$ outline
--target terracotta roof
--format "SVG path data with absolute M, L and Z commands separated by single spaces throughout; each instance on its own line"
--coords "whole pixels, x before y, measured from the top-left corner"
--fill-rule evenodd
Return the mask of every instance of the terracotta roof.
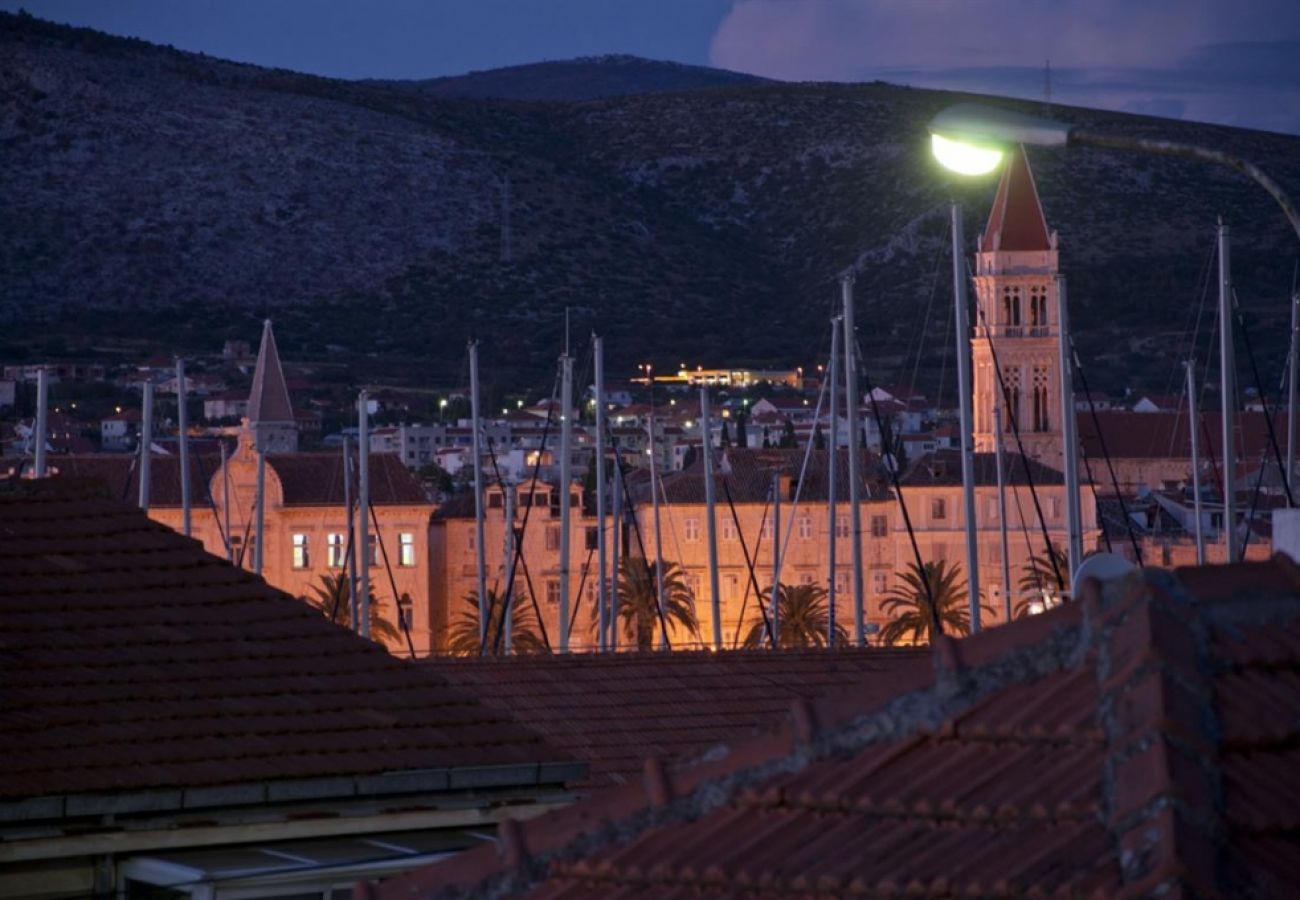
M 549 745 L 591 765 L 586 785 L 605 786 L 635 782 L 646 754 L 682 759 L 742 736 L 781 725 L 793 699 L 818 697 L 851 683 L 864 696 L 884 701 L 917 674 L 930 671 L 928 651 L 868 649 L 825 651 L 744 651 L 466 658 L 430 658 L 423 663 L 455 687 L 511 715 L 543 737 Z
M 60 456 L 50 461 L 50 465 L 59 476 L 71 479 L 87 479 L 99 482 L 106 487 L 110 496 L 120 501 L 133 505 L 137 502 L 139 491 L 139 458 L 137 454 L 112 454 L 103 453 Z M 150 465 L 150 507 L 180 507 L 182 503 L 179 456 L 152 454 Z M 208 506 L 209 479 L 220 467 L 220 455 L 191 453 L 189 474 L 191 502 L 195 507 Z
M 1100 588 L 1090 581 L 1081 601 L 959 641 L 943 638 L 935 645 L 935 678 L 884 703 L 850 692 L 792 704 L 785 729 L 714 751 L 697 765 L 677 770 L 647 759 L 641 783 L 603 792 L 560 812 L 502 827 L 498 842 L 380 885 L 378 897 L 461 896 L 471 891 L 528 896 L 838 896 L 851 895 L 1286 896 L 1300 880 L 1300 765 L 1300 570 L 1287 559 L 1177 574 L 1150 569 Z
M 466 770 L 498 765 L 530 770 L 535 784 L 542 764 L 564 760 L 534 733 L 449 686 L 437 673 L 395 658 L 382 648 L 328 622 L 310 606 L 269 587 L 260 579 L 202 551 L 201 546 L 114 500 L 68 494 L 69 486 L 56 480 L 43 484 L 0 483 L 0 674 L 4 695 L 0 731 L 6 762 L 0 769 L 0 799 L 10 800 L 96 792 L 124 792 L 417 770 Z
M 942 448 L 923 455 L 912 464 L 901 480 L 903 487 L 962 485 L 961 453 L 955 448 Z M 1020 454 L 1006 453 L 1004 457 L 1004 483 L 1008 485 L 1026 485 L 1026 463 L 1035 485 L 1064 484 L 1063 474 L 1032 459 L 1023 458 Z M 973 454 L 976 486 L 993 486 L 997 485 L 997 457 L 995 453 L 978 452 Z
M 735 503 L 765 503 L 769 498 L 773 472 L 780 472 L 791 476 L 790 494 L 783 497 L 784 502 L 791 500 L 802 468 L 805 449 L 773 449 L 733 448 L 718 451 L 715 460 L 716 499 L 719 504 L 725 504 L 724 482 Z M 702 458 L 687 468 L 662 477 L 663 489 L 668 503 L 701 504 L 705 502 Z M 828 452 L 813 450 L 800 494 L 801 502 L 825 502 L 828 496 Z M 886 495 L 877 456 L 864 451 L 860 471 L 862 479 L 862 499 L 882 499 Z M 839 450 L 837 456 L 837 499 L 848 501 L 848 450 Z M 633 473 L 628 477 L 629 488 L 637 502 L 648 501 L 648 474 L 633 478 Z
M 1179 411 L 1136 412 L 1124 410 L 1097 411 L 1096 416 L 1110 456 L 1118 458 L 1146 458 L 1169 457 L 1191 459 L 1189 418 L 1185 410 Z M 1237 411 L 1236 420 L 1238 453 L 1256 462 L 1268 446 L 1267 421 L 1263 413 Z M 1200 413 L 1202 424 L 1199 436 L 1201 453 L 1221 460 L 1221 414 L 1215 410 Z M 1077 416 L 1077 432 L 1085 452 L 1094 459 L 1103 457 L 1097 426 L 1088 412 L 1079 412 Z M 1285 415 L 1276 412 L 1273 417 L 1274 429 L 1280 441 L 1285 433 Z
M 1051 249 L 1051 240 L 1030 167 L 1023 147 L 1017 146 L 1003 170 L 987 226 L 982 236 L 980 249 L 985 252 L 996 251 L 1046 251 Z
M 271 467 L 282 484 L 285 505 L 313 506 L 318 505 L 342 506 L 345 502 L 342 454 L 321 453 L 267 454 L 267 465 Z M 378 505 L 424 504 L 429 502 L 420 483 L 395 454 L 371 453 L 368 457 L 371 503 Z
M 248 417 L 250 424 L 255 426 L 260 423 L 284 423 L 291 424 L 295 421 L 287 387 L 272 329 L 271 320 L 264 321 L 264 328 L 249 398 Z

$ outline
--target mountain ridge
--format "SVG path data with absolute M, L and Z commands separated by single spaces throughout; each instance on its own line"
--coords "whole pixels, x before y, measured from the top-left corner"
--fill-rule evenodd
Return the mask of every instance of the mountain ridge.
M 968 236 L 978 234 L 992 197 L 993 181 L 957 182 L 937 174 L 925 151 L 925 123 L 940 107 L 968 96 L 885 85 L 740 84 L 574 101 L 465 100 L 379 83 L 341 81 L 225 61 L 10 15 L 0 21 L 0 142 L 5 159 L 0 185 L 14 214 L 0 224 L 0 318 L 14 346 L 30 346 L 54 329 L 74 340 L 126 333 L 185 346 L 232 336 L 255 337 L 259 318 L 273 314 L 285 354 L 396 358 L 435 381 L 460 377 L 466 338 L 482 338 L 485 362 L 504 379 L 538 379 L 559 352 L 566 307 L 578 329 L 604 333 L 610 359 L 659 363 L 807 364 L 823 354 L 840 270 L 856 268 L 862 347 L 879 378 L 915 371 L 952 391 L 946 320 L 947 203 L 963 202 Z M 1030 152 L 1050 227 L 1060 231 L 1078 341 L 1100 382 L 1124 372 L 1157 380 L 1187 349 L 1189 312 L 1197 301 L 1215 214 L 1228 210 L 1241 243 L 1234 252 L 1243 307 L 1261 322 L 1256 345 L 1275 361 L 1285 333 L 1294 238 L 1265 193 L 1231 173 L 1183 162 L 1089 151 Z M 1081 125 L 1224 146 L 1260 165 L 1294 194 L 1300 185 L 1296 138 L 1088 110 L 1057 110 Z M 511 255 L 503 254 L 503 197 L 508 183 Z

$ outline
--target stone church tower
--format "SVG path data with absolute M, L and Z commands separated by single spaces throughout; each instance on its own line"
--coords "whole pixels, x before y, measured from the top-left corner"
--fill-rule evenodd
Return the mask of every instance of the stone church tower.
M 1058 351 L 1058 328 L 1055 277 L 1058 272 L 1057 235 L 1048 229 L 1024 149 L 1017 147 L 1003 172 L 987 227 L 980 238 L 974 278 L 977 306 L 973 327 L 972 356 L 974 372 L 974 442 L 977 453 L 995 451 L 995 428 L 1002 428 L 1006 447 L 1011 453 L 1017 450 L 1011 428 L 1012 414 L 1028 456 L 1055 466 L 1062 445 Z M 994 356 L 1002 374 L 1001 422 L 994 422 L 994 408 L 1000 391 Z
M 253 379 L 244 431 L 248 440 L 241 440 L 241 449 L 246 444 L 267 453 L 297 452 L 298 446 L 298 431 L 272 329 L 271 320 L 264 321 L 264 329 Z

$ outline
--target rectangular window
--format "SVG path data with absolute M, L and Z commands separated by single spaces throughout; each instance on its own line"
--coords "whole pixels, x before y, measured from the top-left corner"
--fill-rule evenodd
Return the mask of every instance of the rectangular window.
M 553 605 L 558 605 L 560 598 L 560 581 L 551 579 L 546 581 L 546 603 Z
M 305 569 L 309 567 L 310 563 L 308 541 L 308 537 L 306 534 L 294 533 L 292 536 L 292 567 L 295 569 Z
M 339 533 L 331 533 L 327 535 L 327 565 L 332 568 L 341 568 L 344 564 L 344 535 Z
M 797 529 L 798 535 L 801 540 L 810 540 L 812 537 L 812 526 L 811 517 L 807 516 L 801 516 L 797 521 Z
M 728 517 L 724 517 L 721 523 L 721 531 L 722 539 L 728 541 L 735 541 L 737 538 L 734 520 Z
M 1048 499 L 1048 504 L 1049 508 L 1048 513 L 1049 517 L 1054 520 L 1059 519 L 1061 514 L 1060 507 L 1060 498 L 1055 496 L 1050 496 Z
M 376 535 L 372 534 L 367 534 L 367 545 L 366 564 L 371 567 L 378 566 L 377 555 L 377 542 Z
M 871 518 L 871 535 L 878 538 L 887 536 L 889 532 L 888 525 L 888 520 L 886 515 L 873 515 Z
M 404 631 L 413 627 L 413 601 L 409 594 L 404 593 L 399 597 L 397 606 L 399 618 L 399 628 Z
M 814 584 L 815 580 L 815 575 L 810 572 L 804 572 L 799 574 L 799 584 L 806 586 Z
M 504 504 L 503 495 L 498 492 L 492 492 L 488 494 L 488 508 L 495 509 L 502 508 Z
M 416 554 L 414 537 L 414 533 L 399 533 L 399 566 L 406 567 L 412 567 L 416 565 Z
M 545 533 L 545 550 L 554 552 L 560 550 L 560 528 L 557 526 L 547 526 Z
M 599 528 L 596 526 L 587 526 L 585 529 L 585 549 L 589 551 L 598 549 L 598 536 Z
M 476 531 L 474 527 L 471 527 L 467 532 L 467 549 L 471 551 L 476 551 Z
M 701 577 L 696 574 L 688 574 L 686 577 L 686 584 L 692 596 L 697 598 L 701 596 Z
M 739 576 L 732 574 L 726 574 L 723 579 L 723 586 L 724 600 L 729 603 L 734 603 L 739 601 Z
M 772 522 L 770 518 L 763 518 L 761 530 L 760 540 L 766 541 L 770 541 L 772 537 Z
M 837 516 L 836 523 L 836 537 L 842 539 L 851 537 L 850 526 L 850 520 L 848 516 Z
M 888 573 L 882 572 L 872 572 L 872 592 L 877 596 L 886 594 L 888 590 Z
M 946 519 L 946 502 L 945 498 L 932 498 L 931 505 L 931 516 L 932 520 L 942 520 Z
M 695 517 L 688 517 L 683 520 L 684 532 L 684 540 L 689 543 L 695 543 L 699 541 L 699 519 Z

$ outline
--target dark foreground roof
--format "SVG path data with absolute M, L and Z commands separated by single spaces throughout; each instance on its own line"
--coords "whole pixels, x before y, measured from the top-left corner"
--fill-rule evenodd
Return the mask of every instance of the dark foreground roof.
M 587 786 L 610 786 L 636 780 L 646 755 L 682 759 L 782 723 L 793 699 L 818 697 L 852 684 L 864 698 L 888 699 L 904 685 L 931 670 L 928 650 L 847 648 L 842 650 L 690 652 L 490 658 L 431 658 L 424 663 L 453 686 L 511 715 L 544 737 L 548 744 L 591 766 Z
M 498 841 L 378 887 L 379 897 L 459 896 L 470 890 L 532 897 L 743 896 L 1289 896 L 1300 877 L 1300 571 L 1289 560 L 1178 572 L 1145 571 L 1099 589 L 1093 580 L 1079 602 L 960 641 L 943 638 L 935 645 L 936 676 L 883 702 L 851 692 L 791 706 L 789 725 L 766 737 L 719 748 L 697 766 L 676 770 L 647 759 L 641 783 L 599 793 L 571 808 L 523 823 L 505 822 Z
M 378 645 L 328 623 L 316 610 L 202 550 L 201 546 L 113 500 L 63 494 L 53 485 L 0 483 L 0 743 L 6 763 L 0 767 L 0 809 L 7 818 L 70 816 L 69 796 L 133 792 L 169 791 L 188 807 L 207 787 L 326 780 L 419 770 L 430 789 L 472 781 L 486 769 L 519 785 L 578 777 L 584 767 L 570 765 L 560 778 L 547 767 L 566 758 L 508 716 L 452 688 L 435 672 L 392 657 Z

